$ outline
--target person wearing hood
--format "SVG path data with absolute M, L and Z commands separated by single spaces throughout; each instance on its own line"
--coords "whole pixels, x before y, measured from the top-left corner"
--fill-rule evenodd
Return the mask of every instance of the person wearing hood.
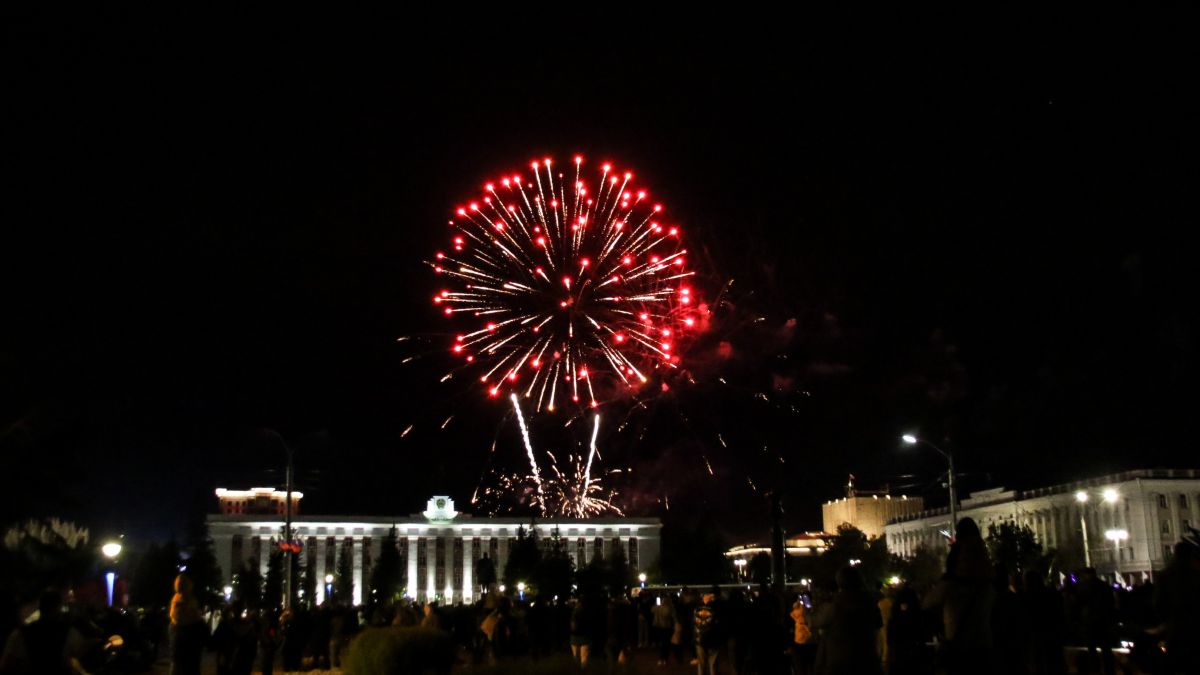
M 876 651 L 878 630 L 883 626 L 877 601 L 863 588 L 863 581 L 857 569 L 848 565 L 836 573 L 837 592 L 823 616 L 823 633 L 817 649 L 816 672 L 820 675 L 876 675 L 881 672 L 881 664 Z
M 812 672 L 816 651 L 816 645 L 813 638 L 813 632 L 808 622 L 807 609 L 802 598 L 797 598 L 790 613 L 793 623 L 793 672 L 797 675 L 808 675 Z
M 175 591 L 170 607 L 171 675 L 199 675 L 202 652 L 208 636 L 206 624 L 198 602 L 194 594 L 191 579 L 183 573 L 176 577 L 174 585 Z

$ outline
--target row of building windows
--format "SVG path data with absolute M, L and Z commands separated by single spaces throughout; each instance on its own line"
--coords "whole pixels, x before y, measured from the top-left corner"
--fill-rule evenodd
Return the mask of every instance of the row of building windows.
M 331 572 L 336 568 L 338 555 L 351 555 L 354 539 L 348 536 L 339 543 L 336 537 L 321 538 L 309 537 L 306 542 L 305 563 L 314 566 L 318 555 L 324 554 L 324 568 Z M 601 536 L 589 541 L 585 538 L 579 538 L 574 546 L 567 545 L 567 553 L 576 567 L 581 567 L 592 560 L 612 557 L 622 548 L 621 537 L 615 537 L 606 542 Z M 445 585 L 445 569 L 446 538 L 425 538 L 425 545 L 416 544 L 417 579 L 426 579 L 429 552 L 429 542 L 433 541 L 433 551 L 438 589 Z M 273 547 L 277 540 L 258 537 L 250 537 L 250 551 L 245 551 L 245 537 L 236 534 L 232 539 L 232 557 L 235 567 L 241 561 L 256 561 L 261 559 L 264 545 Z M 464 539 L 454 538 L 454 576 L 456 587 L 461 586 L 464 554 Z M 474 558 L 481 558 L 486 554 L 490 559 L 499 563 L 499 538 L 490 537 L 486 552 L 476 547 L 472 552 Z M 637 568 L 639 564 L 638 543 L 636 538 L 630 537 L 627 541 L 627 548 L 621 551 L 631 567 Z M 361 562 L 357 561 L 363 569 L 370 569 L 372 563 L 370 537 L 360 549 Z M 401 561 L 407 561 L 409 545 L 408 538 L 398 538 L 397 547 Z M 542 539 L 539 546 L 546 552 L 554 544 L 548 539 Z
M 1179 509 L 1189 509 L 1189 499 L 1188 494 L 1180 493 L 1177 496 L 1177 501 Z M 1164 494 L 1158 494 L 1157 499 L 1158 505 L 1160 509 L 1168 509 L 1168 497 Z

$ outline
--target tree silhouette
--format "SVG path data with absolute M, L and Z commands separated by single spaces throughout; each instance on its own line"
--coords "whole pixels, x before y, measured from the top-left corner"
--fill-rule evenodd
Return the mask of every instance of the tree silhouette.
M 380 554 L 373 566 L 370 577 L 371 602 L 378 602 L 389 603 L 395 600 L 402 585 L 405 572 L 401 561 L 397 544 L 396 531 L 393 527 L 383 539 Z
M 988 526 L 988 533 L 985 541 L 990 555 L 994 562 L 1003 565 L 1008 574 L 1018 574 L 1027 570 L 1044 568 L 1047 562 L 1041 544 L 1037 542 L 1035 534 L 1029 527 L 1009 522 L 1003 522 L 998 525 L 993 524 Z
M 180 561 L 179 550 L 173 540 L 161 546 L 152 542 L 142 553 L 134 566 L 130 581 L 130 599 L 134 605 L 145 607 L 168 607 L 173 594 L 173 585 Z
M 334 575 L 333 590 L 334 599 L 337 604 L 348 606 L 353 604 L 354 584 L 352 562 L 352 550 L 350 546 L 344 544 L 338 548 L 337 558 Z
M 765 552 L 759 552 L 750 559 L 747 565 L 747 573 L 753 583 L 759 585 L 768 585 L 771 580 L 772 571 L 771 566 L 771 555 Z
M 519 582 L 530 582 L 534 576 L 541 558 L 535 531 L 527 534 L 524 527 L 520 527 L 510 547 L 509 553 L 504 572 L 504 582 L 507 587 L 515 589 Z
M 257 560 L 249 559 L 238 573 L 234 575 L 233 580 L 234 598 L 243 602 L 250 608 L 258 608 L 262 607 L 263 581 Z
M 886 546 L 886 541 L 881 537 L 870 539 L 861 531 L 848 524 L 839 525 L 836 535 L 829 541 L 825 552 L 819 557 L 816 567 L 816 578 L 818 582 L 830 583 L 834 581 L 837 570 L 847 565 L 857 567 L 862 578 L 869 588 L 875 588 L 883 583 L 885 579 L 902 570 L 904 562 L 888 553 Z
M 197 598 L 203 607 L 215 607 L 223 601 L 222 572 L 217 560 L 206 517 L 205 510 L 202 505 L 199 509 L 194 509 L 187 527 L 182 555 L 188 576 L 192 579 Z
M 566 550 L 566 545 L 556 529 L 547 543 L 546 551 L 541 556 L 531 577 L 532 583 L 539 597 L 548 598 L 558 597 L 565 598 L 570 594 L 574 573 L 574 566 Z
M 282 601 L 284 580 L 284 553 L 276 548 L 269 554 L 263 594 L 263 606 L 267 608 L 279 607 Z

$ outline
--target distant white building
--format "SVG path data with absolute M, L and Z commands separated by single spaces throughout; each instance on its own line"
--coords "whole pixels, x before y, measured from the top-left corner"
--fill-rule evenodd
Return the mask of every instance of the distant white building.
M 352 557 L 354 604 L 363 602 L 363 590 L 386 535 L 395 527 L 401 560 L 405 562 L 404 592 L 412 598 L 472 602 L 480 591 L 474 575 L 474 563 L 486 554 L 493 562 L 498 576 L 502 575 L 511 542 L 515 539 L 519 528 L 532 529 L 529 517 L 477 517 L 457 511 L 449 496 L 431 497 L 425 512 L 404 516 L 335 516 L 297 515 L 293 517 L 293 539 L 301 541 L 300 566 L 312 570 L 319 581 L 334 572 L 339 550 Z M 608 557 L 619 546 L 633 569 L 644 569 L 655 563 L 659 555 L 661 522 L 658 518 L 537 518 L 532 525 L 544 543 L 556 532 L 567 542 L 567 552 L 577 566 L 585 565 L 596 557 Z M 223 502 L 227 499 L 268 498 L 274 511 L 275 493 L 266 494 L 266 488 L 256 488 L 260 493 L 217 490 L 222 503 L 219 514 L 207 517 L 216 555 L 227 585 L 236 569 L 256 563 L 265 576 L 269 552 L 281 542 L 285 520 L 277 513 L 248 513 Z M 325 602 L 326 585 L 315 583 L 316 604 Z
M 1078 565 L 1088 559 L 1101 575 L 1128 583 L 1146 581 L 1165 566 L 1184 531 L 1200 523 L 1200 470 L 1138 470 L 1037 489 L 1018 491 L 995 488 L 973 493 L 961 502 L 957 516 L 974 518 L 986 537 L 989 525 L 1011 522 L 1030 527 L 1043 547 L 1055 549 Z M 894 517 L 884 528 L 889 551 L 910 558 L 921 545 L 939 553 L 946 551 L 949 526 L 949 508 L 939 508 Z

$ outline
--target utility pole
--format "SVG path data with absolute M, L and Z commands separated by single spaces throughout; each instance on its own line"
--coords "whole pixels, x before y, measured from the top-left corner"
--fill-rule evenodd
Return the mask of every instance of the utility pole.
M 772 524 L 771 545 L 772 579 L 772 586 L 778 597 L 782 597 L 785 586 L 785 557 L 784 534 L 782 524 L 782 510 L 781 499 L 778 492 L 773 492 L 771 499 L 771 520 Z

